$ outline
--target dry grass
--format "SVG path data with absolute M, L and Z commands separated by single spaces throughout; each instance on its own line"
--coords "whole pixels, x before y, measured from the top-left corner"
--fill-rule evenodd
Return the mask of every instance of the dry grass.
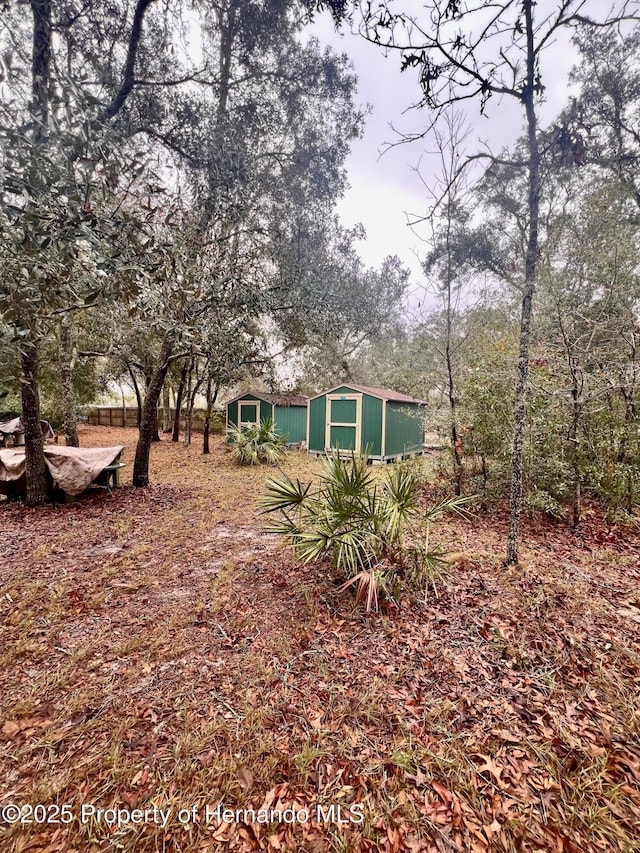
M 0 504 L 0 610 L 2 617 L 0 692 L 2 779 L 0 805 L 43 803 L 47 820 L 56 817 L 54 806 L 69 805 L 70 823 L 41 823 L 42 813 L 21 813 L 33 823 L 0 826 L 0 851 L 141 851 L 294 850 L 323 851 L 634 851 L 640 849 L 640 621 L 638 536 L 593 521 L 578 534 L 540 523 L 528 527 L 521 570 L 503 570 L 504 518 L 446 521 L 437 529 L 442 543 L 461 557 L 449 568 L 438 599 L 402 603 L 368 619 L 317 569 L 296 567 L 276 539 L 261 532 L 254 505 L 271 470 L 235 467 L 217 439 L 211 456 L 165 441 L 152 449 L 152 487 L 137 491 L 126 483 L 111 494 L 90 491 L 75 503 L 31 510 L 16 504 Z M 309 819 L 295 824 L 206 820 L 206 806 L 230 808 L 307 808 Z M 116 824 L 81 813 L 82 806 L 164 810 L 167 823 Z M 130 478 L 135 431 L 85 427 L 83 444 L 125 444 Z M 319 463 L 300 453 L 290 453 L 284 466 L 292 476 L 312 477 Z M 353 804 L 362 806 L 363 822 L 337 822 L 346 815 Z

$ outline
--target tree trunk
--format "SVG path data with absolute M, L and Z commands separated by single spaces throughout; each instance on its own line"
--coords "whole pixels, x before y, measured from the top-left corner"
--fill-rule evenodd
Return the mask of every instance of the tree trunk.
M 201 388 L 203 380 L 202 378 L 198 378 L 194 385 L 189 398 L 186 427 L 188 435 L 188 443 L 191 443 L 193 427 L 193 417 L 195 406 L 195 400 Z
M 169 385 L 166 379 L 163 385 L 162 398 L 162 433 L 168 433 L 171 431 L 170 400 Z
M 633 455 L 629 453 L 629 444 L 634 434 L 636 442 L 638 434 L 635 396 L 638 377 L 638 350 L 636 333 L 632 331 L 629 342 L 631 349 L 629 361 L 630 369 L 630 374 L 627 378 L 621 377 L 620 389 L 625 405 L 625 413 L 624 422 L 619 444 L 617 457 L 618 463 L 627 466 L 624 508 L 628 514 L 632 514 L 635 500 L 634 476 L 631 467 Z
M 570 368 L 572 379 L 572 416 L 569 434 L 569 440 L 571 444 L 571 458 L 574 482 L 572 504 L 573 527 L 577 527 L 581 520 L 581 478 L 579 444 L 580 423 L 582 419 L 582 408 L 581 393 L 583 385 L 583 379 L 575 357 L 569 355 Z
M 210 454 L 210 443 L 209 445 L 210 433 L 211 417 L 214 405 L 218 395 L 219 387 L 217 381 L 215 387 L 215 391 L 212 390 L 213 382 L 210 376 L 207 383 L 206 398 L 206 408 L 203 433 L 203 454 Z
M 581 479 L 579 470 L 577 464 L 574 467 L 574 484 L 572 504 L 573 527 L 576 528 L 579 526 L 581 519 Z M 577 448 L 576 450 L 576 457 L 577 455 Z
M 445 215 L 446 219 L 445 241 L 446 259 L 444 289 L 446 321 L 445 358 L 447 378 L 447 389 L 450 411 L 450 431 L 453 455 L 455 494 L 459 497 L 462 493 L 463 466 L 462 468 L 463 452 L 462 441 L 458 429 L 457 398 L 453 356 L 454 302 L 454 262 L 452 250 L 452 232 L 454 209 L 459 196 L 456 177 L 460 162 L 458 148 L 461 143 L 461 127 L 454 116 L 447 121 L 449 142 L 448 153 L 443 141 L 439 139 L 438 144 L 444 175 L 447 182 Z
M 44 457 L 44 443 L 40 420 L 40 408 L 38 384 L 38 353 L 34 343 L 26 347 L 21 356 L 22 371 L 21 382 L 22 418 L 24 428 L 25 448 L 26 504 L 31 506 L 42 504 L 48 500 L 46 469 Z
M 49 99 L 53 94 L 51 84 L 52 40 L 52 0 L 29 0 L 33 21 L 31 61 L 31 99 L 29 108 L 33 137 L 33 152 L 29 169 L 29 186 L 34 194 L 46 194 L 48 190 L 47 181 L 38 164 L 38 149 L 44 147 L 47 140 L 49 117 Z M 27 503 L 31 505 L 42 504 L 47 498 L 46 468 L 44 460 L 44 445 L 40 421 L 38 377 L 38 349 L 34 317 L 27 308 L 20 324 L 23 331 L 28 331 L 21 354 L 22 375 L 21 379 L 22 415 L 25 431 L 25 455 L 27 490 Z M 128 50 L 124 81 L 115 99 L 106 111 L 106 115 L 111 118 L 122 108 L 133 86 L 135 62 L 143 18 L 146 10 L 153 0 L 138 0 Z M 35 258 L 41 250 L 33 238 L 32 231 L 36 228 L 31 221 L 32 217 L 28 203 L 25 213 L 25 250 Z
M 506 561 L 506 565 L 517 565 L 518 559 L 521 515 L 523 491 L 524 471 L 523 460 L 526 425 L 530 332 L 532 312 L 532 302 L 534 287 L 534 280 L 525 285 L 525 294 L 522 301 L 519 352 L 517 374 L 515 423 L 511 467 L 510 520 Z
M 26 500 L 28 505 L 33 506 L 47 502 L 47 483 L 44 456 L 44 444 L 40 422 L 40 409 L 38 379 L 38 349 L 35 326 L 32 317 L 26 316 L 23 328 L 30 330 L 21 353 L 21 387 L 22 417 L 24 428 L 25 452 Z M 52 16 L 50 0 L 30 0 L 33 22 L 31 82 L 32 99 L 30 109 L 32 123 L 34 152 L 30 166 L 29 184 L 37 192 L 46 192 L 46 182 L 40 172 L 35 152 L 46 141 L 49 116 Z M 26 214 L 27 221 L 26 240 L 32 253 L 36 256 L 38 249 L 32 238 L 29 209 Z
M 463 458 L 462 441 L 457 429 L 457 403 L 451 349 L 452 324 L 451 309 L 451 285 L 449 281 L 448 285 L 447 308 L 447 336 L 445 354 L 448 379 L 448 395 L 450 407 L 450 431 L 452 444 L 454 467 L 455 493 L 458 497 L 462 494 Z
M 158 408 L 156 403 L 155 415 L 153 431 L 152 436 L 152 442 L 160 442 L 159 426 L 158 417 Z
M 127 368 L 132 381 L 133 389 L 136 397 L 137 405 L 137 424 L 139 430 L 141 427 L 141 422 L 143 405 L 142 398 L 137 380 L 131 366 L 127 365 Z
M 172 439 L 173 442 L 179 442 L 181 408 L 186 380 L 187 372 L 189 368 L 189 361 L 187 361 L 183 364 L 176 399 Z
M 191 416 L 192 386 L 192 381 L 194 361 L 192 357 L 189 361 L 186 389 L 186 393 L 187 409 L 185 417 L 184 444 L 186 446 L 190 446 L 191 436 L 191 424 L 190 420 Z
M 627 472 L 625 476 L 626 487 L 623 507 L 628 514 L 632 514 L 635 496 L 634 491 L 634 480 L 631 468 L 631 459 L 628 450 L 628 446 L 633 432 L 637 432 L 637 427 L 634 429 L 636 422 L 634 392 L 633 385 L 630 390 L 623 387 L 620 390 L 625 403 L 625 416 L 619 443 L 617 457 L 618 464 L 627 467 Z
M 540 156 L 537 137 L 537 119 L 534 102 L 536 79 L 534 40 L 534 27 L 532 13 L 533 0 L 523 0 L 527 46 L 527 81 L 522 97 L 526 112 L 527 122 L 529 163 L 528 168 L 528 199 L 529 217 L 525 266 L 525 282 L 521 308 L 520 337 L 517 376 L 514 436 L 511 463 L 510 521 L 507 546 L 506 565 L 517 565 L 518 559 L 523 490 L 523 462 L 526 421 L 531 320 L 533 311 L 533 298 L 535 290 L 539 247 L 539 212 L 541 188 L 540 173 Z
M 33 18 L 32 63 L 31 85 L 32 92 L 31 115 L 34 121 L 34 142 L 37 146 L 46 138 L 49 116 L 49 107 L 50 85 L 52 17 L 51 0 L 30 0 L 31 9 Z
M 152 433 L 152 442 L 160 442 L 159 426 L 158 411 L 158 406 L 156 402 L 154 427 Z M 153 378 L 153 374 L 145 373 L 145 397 L 147 392 Z M 161 395 L 158 395 L 158 402 Z M 164 380 L 162 386 L 164 389 Z
M 486 509 L 487 504 L 488 492 L 488 471 L 485 453 L 481 453 L 481 468 L 483 487 L 483 505 Z
M 451 431 L 451 446 L 453 450 L 453 469 L 456 495 L 460 496 L 462 492 L 462 440 L 458 432 L 458 418 L 456 392 L 455 377 L 453 371 L 453 360 L 451 352 L 451 340 L 453 332 L 452 302 L 451 261 L 449 242 L 449 232 L 450 224 L 447 228 L 447 291 L 446 295 L 447 307 L 447 338 L 445 346 L 445 358 L 447 369 L 447 394 L 449 398 L 449 409 L 451 413 L 450 427 Z
M 60 336 L 59 365 L 61 381 L 63 402 L 63 430 L 65 434 L 67 446 L 79 447 L 79 439 L 77 425 L 75 390 L 73 384 L 73 371 L 75 359 L 73 336 L 73 316 L 69 313 L 65 313 L 62 318 L 60 326 Z
M 143 407 L 138 442 L 136 448 L 133 473 L 133 486 L 142 487 L 149 485 L 149 466 L 151 445 L 153 440 L 154 430 L 157 430 L 157 405 L 162 389 L 168 368 L 173 346 L 169 339 L 165 339 L 162 346 L 158 365 L 149 384 Z

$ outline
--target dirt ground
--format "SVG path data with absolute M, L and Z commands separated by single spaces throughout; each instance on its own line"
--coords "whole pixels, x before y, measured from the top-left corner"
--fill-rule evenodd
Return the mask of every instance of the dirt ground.
M 198 437 L 190 449 L 165 439 L 152 450 L 151 487 L 136 490 L 130 485 L 136 430 L 84 427 L 80 442 L 89 446 L 126 445 L 123 486 L 111 492 L 92 489 L 75 502 L 30 509 L 16 503 L 0 502 L 0 849 L 1 853 L 95 851 L 378 851 L 639 851 L 640 845 L 640 537 L 636 530 L 608 525 L 594 510 L 579 531 L 540 519 L 525 524 L 522 564 L 517 570 L 502 567 L 507 518 L 500 511 L 468 521 L 446 518 L 433 532 L 440 545 L 459 555 L 433 589 L 366 616 L 348 594 L 339 595 L 324 566 L 296 566 L 286 548 L 264 528 L 255 503 L 273 469 L 235 467 L 217 437 L 211 456 L 202 456 Z M 308 479 L 317 475 L 321 463 L 295 450 L 282 466 L 292 476 Z

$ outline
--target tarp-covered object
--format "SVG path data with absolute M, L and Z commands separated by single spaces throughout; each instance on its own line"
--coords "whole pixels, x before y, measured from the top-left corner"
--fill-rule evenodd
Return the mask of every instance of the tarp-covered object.
M 61 489 L 68 495 L 75 496 L 83 492 L 103 470 L 112 464 L 123 450 L 125 446 L 116 446 L 105 448 L 81 448 L 61 446 L 46 446 L 44 450 L 45 462 L 53 481 L 53 487 Z M 0 450 L 0 481 L 16 481 L 25 473 L 25 452 L 23 447 Z
M 11 435 L 17 433 L 24 433 L 24 428 L 22 418 L 18 417 L 0 424 L 0 433 L 7 435 Z M 48 421 L 42 420 L 40 422 L 43 438 L 46 440 L 50 440 L 55 439 L 56 436 L 54 431 Z

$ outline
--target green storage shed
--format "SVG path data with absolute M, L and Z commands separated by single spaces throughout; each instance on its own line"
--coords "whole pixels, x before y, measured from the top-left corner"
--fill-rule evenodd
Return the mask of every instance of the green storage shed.
M 292 444 L 305 441 L 306 433 L 308 398 L 302 395 L 292 395 L 284 393 L 245 392 L 237 396 L 228 402 L 226 406 L 226 415 L 227 429 L 231 426 L 255 424 L 268 419 L 272 420 L 276 432 L 287 436 L 287 443 Z
M 424 448 L 424 416 L 426 404 L 405 394 L 388 389 L 349 384 L 339 386 L 310 398 L 307 433 L 307 447 L 310 454 L 323 454 L 332 448 L 359 453 L 368 449 L 371 461 L 384 462 L 422 453 Z

